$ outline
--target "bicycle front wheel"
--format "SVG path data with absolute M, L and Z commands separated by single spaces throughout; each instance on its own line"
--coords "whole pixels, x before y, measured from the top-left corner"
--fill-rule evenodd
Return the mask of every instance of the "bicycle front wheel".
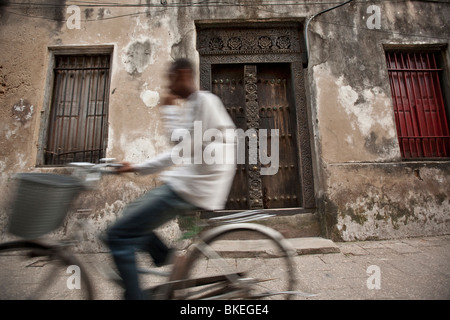
M 290 299 L 296 284 L 295 270 L 292 258 L 295 251 L 288 242 L 280 233 L 268 227 L 256 224 L 246 224 L 242 223 L 217 227 L 205 233 L 200 242 L 192 248 L 185 266 L 183 280 L 174 285 L 168 298 L 183 299 Z
M 57 246 L 40 242 L 22 240 L 24 241 L 16 241 L 0 244 L 0 300 L 66 300 L 93 299 L 93 291 L 88 274 L 82 264 L 76 258 Z

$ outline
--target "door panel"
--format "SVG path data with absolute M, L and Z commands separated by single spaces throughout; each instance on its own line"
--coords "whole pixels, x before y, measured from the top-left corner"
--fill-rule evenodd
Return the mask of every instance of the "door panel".
M 290 70 L 290 64 L 261 64 L 251 65 L 235 64 L 211 65 L 212 92 L 221 98 L 226 108 L 237 127 L 245 130 L 254 128 L 259 134 L 259 142 L 263 139 L 267 139 L 266 145 L 268 150 L 259 150 L 268 156 L 272 156 L 272 163 L 261 164 L 259 154 L 257 165 L 249 164 L 248 157 L 248 143 L 246 143 L 246 164 L 238 164 L 236 174 L 226 206 L 228 210 L 240 210 L 260 207 L 267 208 L 285 208 L 302 206 L 301 191 L 301 181 L 299 173 L 298 151 L 296 137 L 295 107 Z M 278 173 L 272 175 L 266 175 L 254 174 L 257 169 L 273 166 L 274 159 L 271 148 L 271 139 L 278 139 L 279 145 L 278 153 L 279 159 Z M 245 77 L 245 72 L 256 72 L 256 98 L 252 91 L 246 90 L 246 81 L 249 82 L 249 76 Z M 251 108 L 254 101 L 259 105 L 256 114 Z M 274 132 L 270 129 L 278 129 L 278 135 Z M 259 132 L 260 129 L 267 129 L 267 132 Z
M 299 177 L 295 121 L 295 104 L 294 104 L 291 84 L 290 69 L 289 64 L 262 64 L 258 66 L 258 101 L 260 109 L 260 129 L 268 129 L 269 139 L 278 139 L 279 145 L 279 166 L 277 174 L 273 175 L 261 175 L 263 187 L 263 198 L 264 208 L 279 208 L 296 207 L 300 206 L 300 200 L 301 181 Z M 270 129 L 278 129 L 278 136 L 270 136 Z M 267 146 L 270 148 L 270 140 L 268 140 Z
M 231 117 L 237 127 L 246 130 L 245 111 L 244 69 L 242 65 L 212 65 L 212 92 L 221 98 L 224 105 Z M 244 210 L 248 208 L 248 186 L 246 168 L 246 164 L 237 164 L 236 173 L 225 209 L 232 210 Z

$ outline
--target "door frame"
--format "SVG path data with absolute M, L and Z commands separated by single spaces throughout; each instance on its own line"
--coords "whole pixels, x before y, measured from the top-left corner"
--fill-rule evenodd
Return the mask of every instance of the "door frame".
M 263 209 L 278 214 L 292 214 L 312 212 L 316 207 L 312 161 L 312 154 L 310 136 L 310 117 L 307 109 L 303 67 L 306 60 L 303 38 L 303 21 L 291 20 L 282 20 L 242 21 L 229 20 L 225 21 L 195 21 L 197 33 L 197 48 L 200 60 L 200 70 L 199 77 L 201 89 L 211 91 L 211 66 L 219 64 L 248 64 L 271 63 L 285 63 L 290 64 L 291 78 L 294 95 L 297 132 L 296 132 L 300 179 L 302 180 L 301 190 L 303 201 L 303 207 L 283 209 Z

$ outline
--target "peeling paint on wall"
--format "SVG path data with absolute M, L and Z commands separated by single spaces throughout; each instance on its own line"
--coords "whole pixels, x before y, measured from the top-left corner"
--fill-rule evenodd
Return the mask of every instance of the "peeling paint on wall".
M 408 197 L 401 202 L 394 198 L 394 200 L 385 194 L 380 196 L 376 190 L 375 193 L 369 193 L 354 200 L 339 214 L 338 219 L 337 227 L 341 234 L 342 240 L 349 241 L 367 239 L 377 239 L 401 237 L 411 237 L 423 235 L 430 235 L 438 233 L 445 233 L 448 228 L 447 213 L 444 207 L 450 207 L 450 202 L 447 200 L 443 203 L 438 200 L 415 194 L 409 194 Z M 432 216 L 429 212 L 433 212 Z
M 140 96 L 141 99 L 144 103 L 146 107 L 152 108 L 158 105 L 160 101 L 160 96 L 158 92 L 157 91 L 149 90 L 147 88 L 147 83 L 144 84 L 144 89 L 141 91 Z
M 395 133 L 393 127 L 392 116 L 383 110 L 391 107 L 390 100 L 381 88 L 375 87 L 363 90 L 361 94 L 357 94 L 359 93 L 349 85 L 343 85 L 342 77 L 338 79 L 337 84 L 339 88 L 338 100 L 348 115 L 353 117 L 357 120 L 352 122 L 352 127 L 359 130 L 364 136 L 368 136 L 375 125 L 380 125 L 382 129 L 388 131 L 392 138 L 395 138 Z
M 143 40 L 139 40 L 131 42 L 124 50 L 125 51 L 122 55 L 122 61 L 125 66 L 126 71 L 130 74 L 142 73 L 150 64 L 154 63 L 154 57 L 152 45 L 151 41 L 148 39 Z
M 34 107 L 31 103 L 26 100 L 22 99 L 20 99 L 20 101 L 13 106 L 12 109 L 13 118 L 17 121 L 21 122 L 23 124 L 27 122 L 32 118 L 34 111 Z
M 398 145 L 392 111 L 391 99 L 383 88 L 375 86 L 361 90 L 351 86 L 348 80 L 342 75 L 336 78 L 327 62 L 313 67 L 317 93 L 317 100 L 318 132 L 323 142 L 322 148 L 324 157 L 332 159 L 337 162 L 344 161 L 349 157 L 354 160 L 366 161 L 370 160 L 375 161 L 396 159 L 399 155 Z
M 448 188 L 448 181 L 442 178 L 442 170 L 447 173 L 449 168 L 437 163 L 433 165 L 405 163 L 400 165 L 382 164 L 374 168 L 369 165 L 359 164 L 350 165 L 340 168 L 333 166 L 329 167 L 332 177 L 328 182 L 329 186 L 329 197 L 323 200 L 327 207 L 328 233 L 331 238 L 345 241 L 407 237 L 438 234 L 445 234 L 450 226 L 448 207 L 450 207 L 450 194 Z

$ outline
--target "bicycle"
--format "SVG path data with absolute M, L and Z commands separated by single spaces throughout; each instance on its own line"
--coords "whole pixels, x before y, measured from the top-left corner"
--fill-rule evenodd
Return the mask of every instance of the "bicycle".
M 292 258 L 295 252 L 287 240 L 278 232 L 266 226 L 249 222 L 270 217 L 262 211 L 246 211 L 235 214 L 211 218 L 205 231 L 196 232 L 196 239 L 181 259 L 176 260 L 170 272 L 162 272 L 151 269 L 141 270 L 142 273 L 168 277 L 166 282 L 146 289 L 149 299 L 264 299 L 268 298 L 281 299 L 289 299 L 296 295 L 309 295 L 295 290 L 296 283 L 295 266 Z M 7 279 L 0 282 L 0 299 L 10 298 L 15 299 L 58 299 L 58 292 L 65 290 L 64 297 L 70 299 L 92 299 L 96 297 L 92 280 L 87 269 L 80 260 L 75 257 L 71 249 L 74 244 L 74 240 L 46 240 L 43 236 L 61 225 L 72 201 L 80 192 L 88 189 L 106 173 L 111 173 L 110 168 L 116 164 L 102 163 L 98 164 L 84 163 L 71 163 L 78 168 L 73 176 L 50 174 L 19 174 L 19 185 L 10 225 L 9 231 L 23 239 L 0 244 L 0 257 L 6 253 L 10 259 L 16 259 L 21 270 L 36 263 L 49 263 L 54 268 L 42 278 L 24 282 L 24 272 L 20 274 L 19 279 L 8 275 Z M 258 247 L 265 246 L 265 250 L 259 250 L 259 259 L 252 258 L 242 259 L 231 250 L 222 250 L 227 241 L 237 241 Z M 76 290 L 67 291 L 69 286 L 68 272 L 71 267 L 76 268 L 81 276 Z M 5 297 L 9 286 L 18 287 L 19 284 L 25 284 L 25 288 L 16 292 L 15 296 Z M 40 217 L 29 222 L 31 210 L 38 210 Z M 50 191 L 36 185 L 43 181 L 50 185 Z M 257 263 L 251 268 L 248 263 Z M 254 252 L 254 248 L 249 248 L 249 252 Z M 263 258 L 270 262 L 260 262 Z M 54 290 L 50 289 L 53 285 L 57 286 Z M 36 285 L 35 289 L 31 287 L 32 283 Z M 45 194 L 45 201 L 41 201 Z M 51 293 L 49 297 L 44 294 Z

